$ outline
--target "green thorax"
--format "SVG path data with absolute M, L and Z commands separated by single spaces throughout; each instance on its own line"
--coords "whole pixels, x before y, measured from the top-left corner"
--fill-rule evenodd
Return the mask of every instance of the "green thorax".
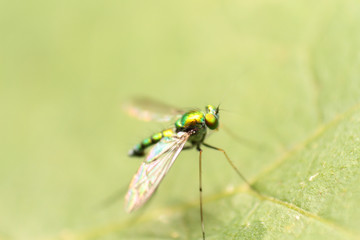
M 204 113 L 203 113 L 199 111 L 191 111 L 186 113 L 181 117 L 181 118 L 176 121 L 175 125 L 177 132 L 191 129 L 195 129 L 205 127 L 205 118 Z
M 206 131 L 205 116 L 203 112 L 197 111 L 191 111 L 186 113 L 180 118 L 175 122 L 176 132 L 194 130 L 194 134 L 190 137 L 189 141 L 195 143 L 202 142 L 205 137 L 206 133 Z

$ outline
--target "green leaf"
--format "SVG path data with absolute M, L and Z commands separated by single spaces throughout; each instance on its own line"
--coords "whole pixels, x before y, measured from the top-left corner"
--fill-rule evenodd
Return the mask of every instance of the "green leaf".
M 220 120 L 224 127 L 210 136 L 207 143 L 223 148 L 258 193 L 248 188 L 229 165 L 222 153 L 204 147 L 203 160 L 204 220 L 207 239 L 360 239 L 359 181 L 360 153 L 360 27 L 360 4 L 354 0 L 300 1 L 157 1 L 101 1 L 38 1 L 26 3 L 8 2 L 0 3 L 0 77 L 2 84 L 0 91 L 1 118 L 0 123 L 0 239 L 60 239 L 67 240 L 116 239 L 202 239 L 200 222 L 198 181 L 198 152 L 183 151 L 151 201 L 140 210 L 129 215 L 123 211 L 123 197 L 132 176 L 140 165 L 141 159 L 126 157 L 128 150 L 143 138 L 172 124 L 144 123 L 128 117 L 121 109 L 121 103 L 133 96 L 148 96 L 183 109 L 221 103 Z M 104 201 L 116 191 L 119 197 L 111 206 L 104 206 Z

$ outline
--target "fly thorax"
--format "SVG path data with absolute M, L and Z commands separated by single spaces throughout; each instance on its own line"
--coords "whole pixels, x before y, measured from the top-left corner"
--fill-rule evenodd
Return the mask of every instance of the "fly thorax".
M 179 131 L 188 131 L 192 129 L 197 129 L 205 127 L 205 117 L 203 113 L 198 111 L 190 111 L 192 112 L 185 113 L 181 118 L 176 121 L 175 126 L 178 132 Z

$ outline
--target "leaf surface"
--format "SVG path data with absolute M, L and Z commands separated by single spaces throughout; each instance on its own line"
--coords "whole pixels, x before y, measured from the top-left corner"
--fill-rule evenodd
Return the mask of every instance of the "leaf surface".
M 142 160 L 126 157 L 128 150 L 144 138 L 170 125 L 166 123 L 144 123 L 128 117 L 121 109 L 122 103 L 134 96 L 142 96 L 161 100 L 167 105 L 186 109 L 221 104 L 220 121 L 232 133 L 227 135 L 225 130 L 213 133 L 206 142 L 225 149 L 230 157 L 261 195 L 254 193 L 241 181 L 220 152 L 204 148 L 203 157 L 204 217 L 207 239 L 360 239 L 359 181 L 360 151 L 360 79 L 360 3 L 354 0 L 302 1 L 183 1 L 179 2 L 115 1 L 92 2 L 86 1 L 38 1 L 26 3 L 0 2 L 0 80 L 0 105 L 3 116 L 0 120 L 0 239 L 83 239 L 201 239 L 200 219 L 198 205 L 198 152 L 183 150 L 150 203 L 130 216 L 123 211 L 123 200 L 127 187 Z M 102 204 L 115 191 L 120 197 L 116 203 L 107 207 Z

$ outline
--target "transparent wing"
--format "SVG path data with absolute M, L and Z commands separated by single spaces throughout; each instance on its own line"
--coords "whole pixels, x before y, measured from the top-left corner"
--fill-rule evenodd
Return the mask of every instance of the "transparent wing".
M 137 172 L 133 177 L 125 198 L 125 209 L 130 212 L 142 206 L 151 196 L 157 188 L 168 171 L 183 148 L 191 133 L 180 132 L 170 137 L 165 137 L 151 149 L 145 160 L 141 165 Z
M 123 105 L 124 110 L 131 116 L 144 121 L 151 121 L 166 122 L 172 120 L 181 116 L 185 111 L 178 109 L 174 107 L 158 101 L 144 97 L 139 97 L 127 102 Z

